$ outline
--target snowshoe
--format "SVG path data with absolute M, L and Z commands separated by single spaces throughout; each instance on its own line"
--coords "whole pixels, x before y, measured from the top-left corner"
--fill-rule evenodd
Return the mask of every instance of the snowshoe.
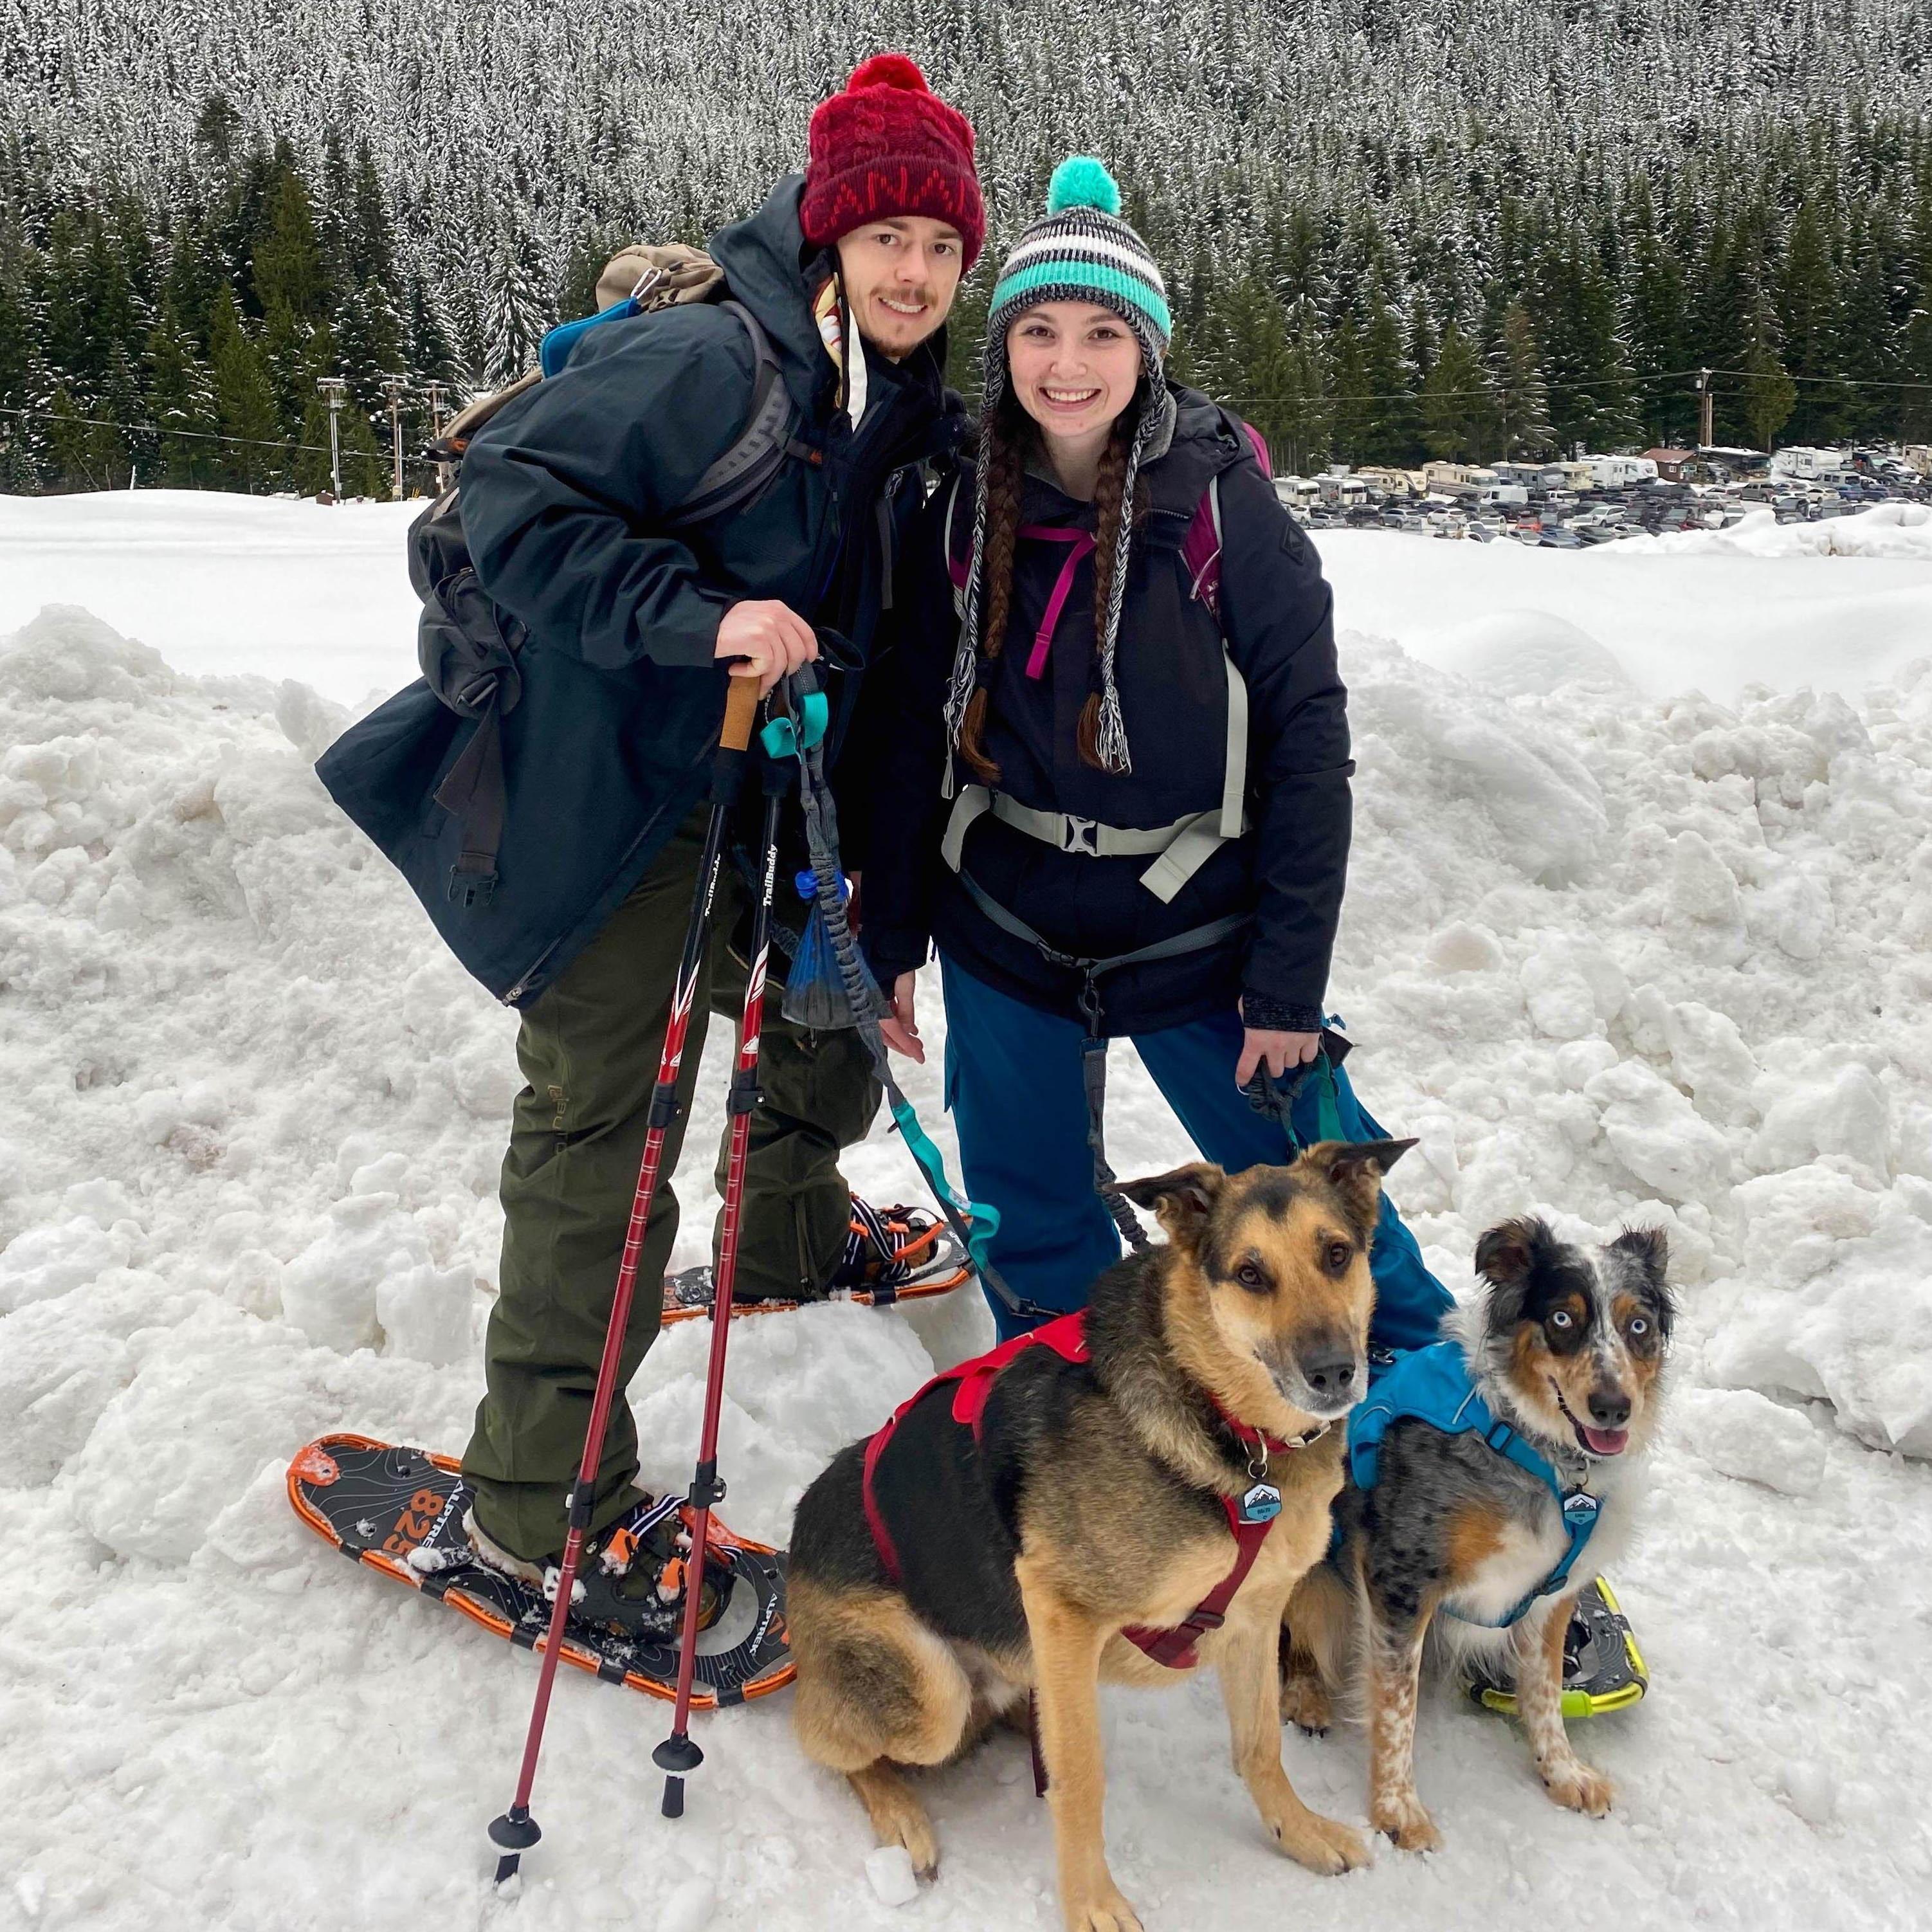
M 552 1566 L 540 1583 L 484 1556 L 467 1530 L 472 1497 L 454 1459 L 352 1435 L 329 1435 L 306 1447 L 290 1462 L 286 1482 L 292 1504 L 307 1524 L 350 1557 L 441 1602 L 524 1648 L 538 1649 L 545 1640 L 558 1577 Z M 580 1568 L 560 1652 L 563 1662 L 667 1701 L 674 1699 L 685 1592 L 689 1580 L 692 1512 L 675 1498 L 640 1505 L 594 1541 Z M 784 1561 L 782 1553 L 733 1536 L 712 1515 L 700 1570 L 700 1625 L 694 1670 L 693 1708 L 735 1704 L 780 1689 L 794 1677 L 784 1615 Z
M 1562 1715 L 1569 1720 L 1628 1708 L 1642 1700 L 1648 1688 L 1648 1671 L 1628 1621 L 1606 1580 L 1599 1577 L 1581 1592 L 1565 1634 Z M 1487 1710 L 1514 1715 L 1518 1705 L 1513 1682 L 1493 1674 L 1478 1662 L 1468 1666 L 1467 1689 L 1472 1700 Z
M 821 1296 L 778 1298 L 734 1297 L 734 1316 L 795 1310 L 809 1300 L 844 1300 L 876 1306 L 942 1294 L 964 1282 L 973 1270 L 962 1246 L 939 1216 L 919 1208 L 898 1205 L 880 1210 L 854 1196 L 846 1250 Z M 666 1276 L 662 1322 L 668 1324 L 710 1313 L 716 1293 L 712 1268 L 706 1263 Z

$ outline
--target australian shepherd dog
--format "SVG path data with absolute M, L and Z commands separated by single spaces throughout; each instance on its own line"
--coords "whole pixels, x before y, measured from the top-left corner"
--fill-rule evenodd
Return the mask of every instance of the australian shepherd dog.
M 1611 1807 L 1611 1780 L 1580 1760 L 1568 1739 L 1562 1715 L 1563 1640 L 1578 1593 L 1625 1546 L 1646 1482 L 1645 1452 L 1657 1423 L 1674 1312 L 1662 1232 L 1630 1230 L 1594 1250 L 1561 1241 L 1541 1220 L 1522 1219 L 1490 1229 L 1479 1241 L 1474 1260 L 1485 1291 L 1444 1323 L 1482 1401 L 1550 1465 L 1565 1490 L 1585 1490 L 1598 1504 L 1594 1527 L 1558 1590 L 1536 1598 L 1513 1624 L 1496 1628 L 1552 1574 L 1569 1543 L 1552 1488 L 1473 1432 L 1450 1432 L 1412 1416 L 1390 1424 L 1372 1488 L 1346 1482 L 1336 1502 L 1337 1547 L 1298 1587 L 1288 1616 L 1284 1713 L 1310 1730 L 1326 1729 L 1331 1696 L 1354 1664 L 1370 1736 L 1370 1821 L 1402 1848 L 1426 1851 L 1441 1838 L 1414 1786 L 1413 1742 L 1420 1670 L 1427 1637 L 1453 1661 L 1478 1652 L 1490 1674 L 1515 1677 L 1518 1711 L 1544 1786 L 1558 1804 L 1596 1816 Z

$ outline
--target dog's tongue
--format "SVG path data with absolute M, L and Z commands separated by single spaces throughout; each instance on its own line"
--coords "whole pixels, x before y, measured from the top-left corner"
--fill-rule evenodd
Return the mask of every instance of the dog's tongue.
M 1613 1456 L 1622 1453 L 1627 1446 L 1629 1432 L 1626 1430 L 1597 1430 L 1585 1426 L 1581 1430 L 1587 1446 L 1593 1453 L 1603 1456 Z

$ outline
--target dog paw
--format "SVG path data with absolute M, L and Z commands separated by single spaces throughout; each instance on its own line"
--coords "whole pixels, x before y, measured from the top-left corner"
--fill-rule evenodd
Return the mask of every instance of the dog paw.
M 1443 1841 L 1427 1810 L 1416 1797 L 1410 1796 L 1377 1800 L 1371 1811 L 1371 1824 L 1375 1829 L 1388 1837 L 1400 1850 L 1424 1853 L 1439 1849 Z
M 1541 1776 L 1546 1789 L 1556 1803 L 1592 1817 L 1603 1817 L 1612 1808 L 1615 1794 L 1613 1782 L 1609 1777 L 1574 1757 L 1542 1768 Z
M 1269 1820 L 1270 1830 L 1284 1851 L 1305 1868 L 1320 1875 L 1336 1876 L 1371 1864 L 1372 1855 L 1361 1834 L 1350 1827 L 1314 1813 L 1302 1812 L 1292 1821 Z
M 1282 1686 L 1282 1711 L 1284 1720 L 1292 1723 L 1308 1736 L 1325 1736 L 1332 1722 L 1332 1707 L 1328 1692 L 1319 1680 L 1310 1676 L 1292 1677 Z
M 1132 1907 L 1118 1891 L 1109 1886 L 1105 1891 L 1070 1906 L 1066 1916 L 1069 1932 L 1144 1932 L 1143 1924 Z

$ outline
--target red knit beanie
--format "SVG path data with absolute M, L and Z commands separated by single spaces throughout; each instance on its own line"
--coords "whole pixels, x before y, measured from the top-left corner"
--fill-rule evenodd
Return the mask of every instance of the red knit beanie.
M 932 93 L 918 65 L 904 54 L 886 52 L 868 58 L 854 71 L 844 90 L 821 103 L 812 116 L 801 220 L 805 237 L 814 246 L 826 247 L 867 220 L 895 216 L 925 216 L 945 222 L 958 230 L 964 247 L 964 268 L 970 270 L 983 244 L 984 212 L 974 166 L 974 134 L 965 116 Z

